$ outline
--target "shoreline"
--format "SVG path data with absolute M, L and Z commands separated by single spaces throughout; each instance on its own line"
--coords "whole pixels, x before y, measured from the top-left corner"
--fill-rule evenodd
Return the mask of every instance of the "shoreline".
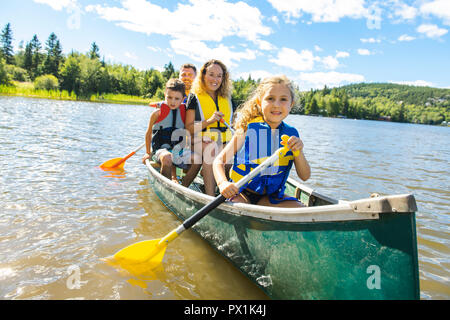
M 20 97 L 29 98 L 46 99 L 50 100 L 71 101 L 83 102 L 104 103 L 116 104 L 127 105 L 144 105 L 148 106 L 152 102 L 159 101 L 150 99 L 147 101 L 119 100 L 121 99 L 114 100 L 112 99 L 82 99 L 67 95 L 63 95 L 62 92 L 59 92 L 59 96 L 55 96 L 49 95 L 48 96 L 36 94 L 36 95 L 17 92 L 15 93 L 10 93 L 0 92 L 0 96 Z M 373 121 L 398 123 L 411 124 L 416 124 L 436 126 L 443 127 L 450 127 L 450 122 L 443 124 L 430 124 L 407 122 L 400 122 L 384 120 L 372 119 L 362 119 L 342 117 L 330 117 L 314 114 L 310 114 L 290 113 L 293 115 L 299 115 L 315 117 L 321 117 L 333 119 L 358 120 L 368 120 Z
M 102 103 L 106 103 L 127 105 L 147 105 L 152 102 L 151 100 L 147 101 L 140 101 L 122 100 L 100 99 L 90 99 L 74 98 L 70 96 L 44 96 L 36 94 L 36 95 L 31 94 L 15 93 L 1 93 L 0 91 L 0 96 L 17 97 L 52 100 L 69 101 L 85 102 Z

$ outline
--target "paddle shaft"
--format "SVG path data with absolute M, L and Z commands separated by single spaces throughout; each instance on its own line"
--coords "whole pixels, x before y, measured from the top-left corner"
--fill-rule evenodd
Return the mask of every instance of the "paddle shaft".
M 138 147 L 133 151 L 125 157 L 121 159 L 116 163 L 111 167 L 116 167 L 123 163 L 124 162 L 132 156 L 138 151 L 146 145 L 145 141 L 143 144 Z
M 235 132 L 235 131 L 223 118 L 219 121 L 223 123 L 227 126 L 227 127 L 232 133 L 233 135 Z
M 188 229 L 214 209 L 227 199 L 222 195 L 218 195 L 213 201 L 209 203 L 192 216 L 185 221 L 177 230 L 178 235 L 182 232 Z M 273 154 L 256 168 L 247 175 L 237 182 L 236 185 L 239 189 L 256 176 L 262 171 L 269 166 L 275 162 L 278 159 L 280 151 L 284 148 L 280 148 Z

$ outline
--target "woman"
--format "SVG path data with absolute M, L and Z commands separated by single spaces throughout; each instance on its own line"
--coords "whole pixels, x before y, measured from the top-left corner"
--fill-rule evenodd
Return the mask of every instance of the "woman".
M 223 148 L 226 143 L 231 140 L 232 136 L 231 132 L 223 121 L 229 124 L 232 124 L 233 110 L 231 99 L 232 85 L 228 70 L 224 64 L 218 60 L 212 59 L 207 62 L 201 67 L 200 71 L 195 80 L 192 88 L 187 100 L 186 109 L 186 128 L 194 139 L 194 151 L 202 155 L 202 172 L 206 194 L 214 196 L 216 183 L 213 175 L 212 164 L 215 157 Z

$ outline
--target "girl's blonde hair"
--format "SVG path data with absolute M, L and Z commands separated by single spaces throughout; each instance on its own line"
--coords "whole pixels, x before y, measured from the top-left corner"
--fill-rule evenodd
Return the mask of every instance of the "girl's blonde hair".
M 221 67 L 223 74 L 222 78 L 222 82 L 220 86 L 217 91 L 218 95 L 225 98 L 231 98 L 232 88 L 232 82 L 230 78 L 230 75 L 225 65 L 219 60 L 211 59 L 204 64 L 201 68 L 195 79 L 192 87 L 191 92 L 198 94 L 206 93 L 206 90 L 204 82 L 204 77 L 206 73 L 207 68 L 215 63 Z
M 263 117 L 261 109 L 261 102 L 263 97 L 267 90 L 269 90 L 271 86 L 278 84 L 286 85 L 290 92 L 292 101 L 291 106 L 295 103 L 295 92 L 293 84 L 285 75 L 277 75 L 279 76 L 274 76 L 263 79 L 256 89 L 255 89 L 250 97 L 239 109 L 240 115 L 235 124 L 235 129 L 241 133 L 247 130 L 248 123 L 258 117 Z

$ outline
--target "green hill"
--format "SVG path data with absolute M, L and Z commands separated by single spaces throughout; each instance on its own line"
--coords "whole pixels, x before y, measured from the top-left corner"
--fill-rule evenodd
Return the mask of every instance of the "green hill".
M 360 83 L 334 88 L 324 88 L 320 90 L 313 90 L 300 93 L 300 107 L 296 108 L 296 113 L 307 114 L 318 114 L 326 116 L 342 116 L 352 118 L 430 124 L 439 124 L 450 121 L 450 89 L 446 89 L 388 83 Z
M 389 83 L 360 83 L 340 87 L 339 89 L 345 90 L 349 96 L 354 97 L 371 98 L 380 97 L 384 97 L 390 100 L 399 102 L 402 101 L 407 104 L 414 104 L 427 105 L 425 104 L 445 105 L 449 106 L 450 98 L 450 89 L 446 89 L 418 86 L 405 85 Z

